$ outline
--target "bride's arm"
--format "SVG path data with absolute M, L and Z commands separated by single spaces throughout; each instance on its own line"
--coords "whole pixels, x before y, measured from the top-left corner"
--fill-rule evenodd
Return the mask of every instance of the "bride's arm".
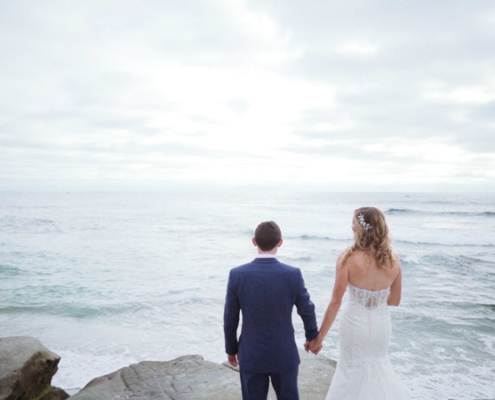
M 310 350 L 314 351 L 321 348 L 323 341 L 332 325 L 335 319 L 341 305 L 343 296 L 346 290 L 348 282 L 348 262 L 344 262 L 344 264 L 339 266 L 340 256 L 336 266 L 336 272 L 332 298 L 328 306 L 318 334 L 315 340 L 310 343 Z
M 390 288 L 390 293 L 387 302 L 389 306 L 397 306 L 399 305 L 401 300 L 402 278 L 402 272 L 401 267 L 400 260 L 398 255 L 395 255 L 396 259 L 396 264 L 398 267 L 398 272 L 397 276 L 392 284 Z

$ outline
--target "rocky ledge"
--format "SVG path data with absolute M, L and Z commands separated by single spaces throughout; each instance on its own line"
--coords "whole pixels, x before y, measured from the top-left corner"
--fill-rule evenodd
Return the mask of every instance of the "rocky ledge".
M 26 400 L 64 400 L 70 396 L 61 389 L 50 386 L 52 378 L 57 371 L 60 357 L 46 348 L 39 340 L 31 337 L 6 337 L 0 339 L 0 400 L 15 400 L 19 399 Z
M 81 391 L 69 398 L 76 400 L 107 400 L 123 399 L 136 400 L 187 399 L 195 400 L 202 399 L 229 400 L 242 399 L 238 372 L 227 364 L 218 364 L 207 361 L 198 355 L 191 355 L 164 362 L 146 361 L 131 365 L 109 374 L 92 380 Z M 26 337 L 0 338 L 0 400 L 39 400 L 63 400 L 70 396 L 62 390 L 51 386 L 51 379 L 56 372 L 60 357 L 46 349 L 37 339 Z M 311 400 L 324 399 L 336 366 L 336 362 L 320 355 L 316 357 L 301 350 L 301 362 L 299 376 L 299 391 L 302 400 Z M 275 399 L 274 393 L 270 392 L 269 399 Z

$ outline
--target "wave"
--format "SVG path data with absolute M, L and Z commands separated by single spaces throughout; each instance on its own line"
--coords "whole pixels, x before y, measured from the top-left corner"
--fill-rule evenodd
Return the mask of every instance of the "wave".
M 8 306 L 0 308 L 0 314 L 30 314 L 53 315 L 58 315 L 79 318 L 90 318 L 105 314 L 102 309 L 93 307 L 77 307 L 65 306 L 61 307 L 57 306 L 45 305 L 43 306 Z
M 395 208 L 391 208 L 387 210 L 386 209 L 385 214 L 391 214 L 408 213 L 421 213 L 422 211 L 411 209 L 403 209 Z
M 167 303 L 166 304 L 167 306 L 174 305 L 178 305 L 182 306 L 187 305 L 200 305 L 204 306 L 223 305 L 224 301 L 223 302 L 223 298 L 207 297 L 198 297 L 194 296 L 192 297 L 188 297 L 172 303 L 171 304 Z
M 476 216 L 491 217 L 495 217 L 495 212 L 491 211 L 476 212 L 470 211 L 440 211 L 422 210 L 402 208 L 390 208 L 385 211 L 385 214 L 391 215 L 396 214 L 413 214 L 436 215 L 443 215 L 466 216 Z
M 397 243 L 402 243 L 411 245 L 430 246 L 434 246 L 455 247 L 479 247 L 490 248 L 495 247 L 495 245 L 493 244 L 476 244 L 458 243 L 452 244 L 433 242 L 410 241 L 405 240 L 395 240 L 392 242 Z
M 434 242 L 414 241 L 395 239 L 392 241 L 395 243 L 401 243 L 410 245 L 431 246 L 459 247 L 479 247 L 490 248 L 495 247 L 495 244 L 480 244 L 458 243 L 446 243 Z M 299 240 L 308 241 L 324 241 L 343 242 L 352 243 L 353 238 L 344 238 L 340 239 L 336 238 L 332 238 L 327 236 L 323 236 L 303 234 L 298 236 L 287 236 L 283 239 Z
M 488 211 L 482 212 L 477 212 L 457 211 L 450 211 L 448 212 L 435 212 L 438 214 L 452 215 L 467 216 L 488 216 L 490 217 L 495 216 L 495 212 Z
M 14 216 L 6 216 L 0 218 L 0 231 L 4 231 L 1 233 L 24 233 L 33 234 L 56 233 L 63 233 L 62 229 L 58 225 L 54 220 L 42 218 L 25 219 Z
M 324 236 L 310 235 L 304 234 L 296 238 L 298 239 L 307 240 L 323 240 L 327 241 L 328 240 L 332 240 L 331 238 Z
M 284 257 L 284 259 L 288 262 L 308 262 L 313 261 L 313 258 L 308 256 L 298 256 L 294 257 Z
M 11 267 L 4 265 L 0 265 L 0 276 L 15 276 L 20 275 L 24 272 L 20 269 L 15 267 Z
M 31 221 L 31 223 L 34 225 L 54 225 L 55 223 L 53 220 L 41 218 L 36 218 Z
M 449 301 L 440 301 L 436 304 L 449 306 L 453 306 L 456 308 L 460 308 L 469 310 L 474 309 L 486 309 L 495 312 L 495 304 L 487 303 L 477 303 L 469 302 Z
M 351 239 L 343 239 L 331 238 L 327 236 L 320 236 L 316 235 L 302 234 L 304 235 L 294 236 L 284 236 L 284 239 L 306 240 L 311 240 L 332 241 L 337 241 L 339 242 L 348 241 Z
M 92 318 L 111 315 L 112 314 L 120 314 L 141 309 L 142 305 L 110 306 L 105 306 L 103 307 L 97 306 L 58 304 L 54 305 L 48 304 L 38 306 L 30 305 L 16 305 L 0 307 L 0 315 L 5 314 L 9 315 L 16 314 L 45 315 L 61 316 L 82 319 Z

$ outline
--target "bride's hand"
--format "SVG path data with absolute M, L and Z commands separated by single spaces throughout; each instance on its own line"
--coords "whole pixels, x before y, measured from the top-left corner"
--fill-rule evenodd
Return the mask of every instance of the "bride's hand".
M 317 354 L 320 352 L 323 346 L 322 345 L 322 341 L 318 335 L 317 337 L 310 342 L 307 342 L 307 347 L 305 346 L 307 350 L 309 348 L 310 351 L 316 355 Z
M 311 351 L 315 354 L 316 356 L 321 350 L 323 346 L 321 344 L 319 347 Z

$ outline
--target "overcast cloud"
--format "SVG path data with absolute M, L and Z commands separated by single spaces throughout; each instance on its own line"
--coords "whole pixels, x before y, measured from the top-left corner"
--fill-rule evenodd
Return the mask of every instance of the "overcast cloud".
M 187 187 L 235 187 L 261 185 L 296 190 L 495 190 L 495 4 L 491 1 L 292 1 L 288 0 L 74 1 L 0 1 L 0 190 L 41 190 L 163 189 Z

